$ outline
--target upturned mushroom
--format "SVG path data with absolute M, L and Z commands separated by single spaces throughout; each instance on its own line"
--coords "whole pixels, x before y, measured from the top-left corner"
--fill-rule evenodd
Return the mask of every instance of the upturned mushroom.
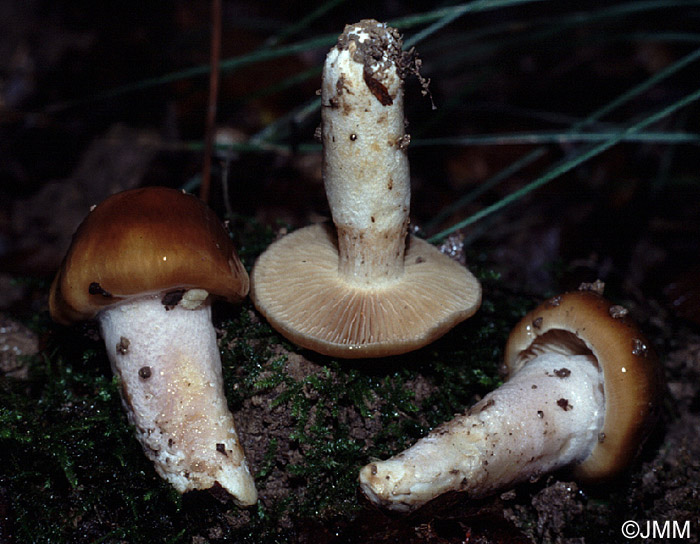
M 481 497 L 521 482 L 564 467 L 572 467 L 574 476 L 583 481 L 599 481 L 616 475 L 627 466 L 648 432 L 660 400 L 662 377 L 657 358 L 652 348 L 622 306 L 613 305 L 595 290 L 585 289 L 553 297 L 526 315 L 511 332 L 505 352 L 506 383 L 486 396 L 466 413 L 438 427 L 407 450 L 385 461 L 372 462 L 362 468 L 359 478 L 362 491 L 374 503 L 396 511 L 412 510 L 448 491 L 464 491 L 471 497 Z
M 225 229 L 214 213 L 196 197 L 170 188 L 152 187 L 117 193 L 95 207 L 79 226 L 50 290 L 50 311 L 54 320 L 64 325 L 97 317 L 114 374 L 120 379 L 122 402 L 146 455 L 153 461 L 157 472 L 179 492 L 221 486 L 243 505 L 253 505 L 258 498 L 224 394 L 221 361 L 211 317 L 211 297 L 219 297 L 231 302 L 239 301 L 248 293 L 249 278 Z
M 405 132 L 403 109 L 403 85 L 405 74 L 416 67 L 412 55 L 404 52 L 398 31 L 372 19 L 347 26 L 325 60 L 322 82 L 322 110 L 323 178 L 335 228 L 318 224 L 295 231 L 272 244 L 257 260 L 251 276 L 251 298 L 273 327 L 296 344 L 327 355 L 345 358 L 378 357 L 403 353 L 428 344 L 477 311 L 481 300 L 481 286 L 470 272 L 421 239 L 408 235 L 410 192 L 409 166 L 406 151 L 410 138 Z

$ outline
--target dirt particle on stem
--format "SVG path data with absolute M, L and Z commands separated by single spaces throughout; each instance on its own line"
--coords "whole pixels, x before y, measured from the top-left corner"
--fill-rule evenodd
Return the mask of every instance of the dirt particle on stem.
M 121 355 L 125 355 L 128 351 L 130 345 L 130 341 L 127 337 L 121 336 L 119 341 L 116 345 L 116 352 Z
M 176 290 L 170 291 L 164 294 L 161 300 L 162 305 L 166 307 L 166 310 L 170 310 L 174 308 L 181 300 L 185 293 L 185 289 L 180 289 Z
M 573 405 L 569 403 L 568 399 L 562 398 L 561 398 L 557 400 L 557 404 L 559 407 L 565 411 L 569 411 L 569 410 L 573 409 Z
M 612 305 L 609 310 L 610 316 L 614 318 L 614 319 L 618 319 L 626 316 L 630 312 L 626 308 L 620 305 Z

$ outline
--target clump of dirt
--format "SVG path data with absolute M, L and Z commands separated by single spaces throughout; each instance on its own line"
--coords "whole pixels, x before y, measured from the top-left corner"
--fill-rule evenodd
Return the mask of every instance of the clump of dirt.
M 0 376 L 6 376 L 11 378 L 25 380 L 28 376 L 28 370 L 27 357 L 37 354 L 39 351 L 39 340 L 37 335 L 27 327 L 19 322 L 8 317 L 0 313 Z
M 237 427 L 244 440 L 246 456 L 254 473 L 265 472 L 265 481 L 260 493 L 260 501 L 269 507 L 291 494 L 303 492 L 299 483 L 286 469 L 289 465 L 295 465 L 304 462 L 300 444 L 291 437 L 297 422 L 292 412 L 286 404 L 281 403 L 277 404 L 276 400 L 285 389 L 285 384 L 281 383 L 272 389 L 264 390 L 245 400 L 235 415 Z M 320 369 L 298 354 L 290 353 L 279 346 L 274 355 L 277 358 L 286 358 L 286 362 L 280 370 L 296 380 L 302 380 L 311 375 L 318 374 Z M 258 377 L 262 380 L 270 377 L 271 372 L 267 371 Z M 285 526 L 289 526 L 289 520 L 286 516 L 283 520 Z M 277 444 L 272 450 L 270 444 Z
M 377 441 L 388 440 L 387 434 L 399 432 L 400 425 L 388 432 L 384 427 L 387 419 L 382 410 L 393 400 L 381 398 L 381 389 L 391 390 L 391 379 L 374 381 L 356 370 L 326 360 L 314 361 L 311 352 L 298 352 L 278 343 L 269 344 L 264 340 L 250 340 L 236 337 L 228 340 L 224 350 L 240 351 L 239 342 L 248 344 L 252 352 L 260 351 L 262 368 L 257 374 L 244 364 L 236 371 L 239 387 L 248 388 L 253 394 L 242 392 L 240 403 L 234 413 L 237 428 L 243 442 L 250 467 L 256 476 L 260 504 L 265 510 L 278 513 L 277 530 L 298 530 L 300 523 L 308 523 L 308 508 L 312 505 L 319 519 L 338 516 L 338 507 L 346 513 L 358 509 L 358 504 L 349 500 L 354 496 L 358 466 L 348 467 L 342 464 L 357 458 L 366 460 L 377 447 Z M 418 405 L 437 392 L 437 386 L 420 373 L 402 383 L 402 392 L 412 405 Z M 338 487 L 323 497 L 314 496 L 314 486 L 321 486 Z M 262 324 L 259 317 L 251 310 L 245 316 L 255 327 Z M 418 417 L 414 424 L 427 429 L 428 423 L 424 417 Z M 342 473 L 329 474 L 329 464 L 335 464 Z M 249 518 L 247 514 L 235 524 L 243 528 Z M 408 414 L 393 413 L 392 417 L 399 418 Z M 332 495 L 337 504 L 329 500 Z
M 354 44 L 353 60 L 363 65 L 363 76 L 366 83 L 372 92 L 383 105 L 391 105 L 393 100 L 382 83 L 385 73 L 389 70 L 395 69 L 403 82 L 410 75 L 414 75 L 419 82 L 422 96 L 430 95 L 429 88 L 430 80 L 421 75 L 422 62 L 414 47 L 407 51 L 402 50 L 402 38 L 398 30 L 372 19 L 364 19 L 357 23 L 345 26 L 343 33 L 339 36 L 337 46 L 339 50 L 348 49 L 350 43 Z M 361 33 L 368 37 L 361 37 Z
M 504 517 L 520 528 L 535 542 L 566 542 L 570 540 L 561 537 L 572 523 L 578 522 L 585 508 L 582 495 L 577 484 L 572 481 L 555 481 L 554 483 L 545 487 L 531 497 L 530 504 L 520 504 L 516 503 L 504 509 Z M 530 520 L 534 520 L 533 524 Z

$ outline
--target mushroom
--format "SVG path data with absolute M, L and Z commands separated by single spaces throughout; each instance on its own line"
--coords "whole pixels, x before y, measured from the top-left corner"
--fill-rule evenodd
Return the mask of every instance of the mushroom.
M 163 187 L 149 187 L 117 193 L 92 209 L 78 228 L 50 290 L 50 310 L 53 320 L 64 325 L 97 317 L 114 374 L 119 379 L 123 404 L 146 455 L 154 462 L 156 471 L 180 493 L 220 485 L 242 505 L 253 505 L 258 497 L 224 394 L 221 361 L 211 317 L 211 298 L 215 296 L 233 302 L 240 301 L 248 292 L 249 280 L 227 232 L 214 213 L 196 197 Z
M 487 395 L 465 414 L 439 426 L 407 450 L 386 461 L 372 462 L 362 468 L 359 477 L 361 489 L 372 502 L 397 511 L 411 510 L 448 491 L 465 491 L 472 497 L 480 497 L 564 467 L 572 467 L 574 476 L 583 481 L 599 481 L 616 475 L 627 466 L 648 432 L 660 400 L 662 378 L 657 356 L 623 306 L 610 304 L 597 290 L 583 289 L 550 299 L 526 315 L 511 332 L 505 350 L 506 383 Z
M 319 224 L 297 230 L 272 244 L 258 259 L 251 275 L 251 296 L 257 308 L 278 331 L 298 345 L 331 356 L 347 358 L 378 357 L 408 352 L 431 342 L 474 313 L 481 302 L 481 288 L 473 274 L 425 241 L 408 234 L 410 195 L 409 167 L 406 151 L 410 138 L 405 132 L 403 109 L 403 79 L 407 72 L 416 70 L 413 54 L 404 53 L 398 31 L 374 20 L 364 20 L 346 27 L 325 60 L 321 93 L 322 107 L 323 178 L 335 228 Z

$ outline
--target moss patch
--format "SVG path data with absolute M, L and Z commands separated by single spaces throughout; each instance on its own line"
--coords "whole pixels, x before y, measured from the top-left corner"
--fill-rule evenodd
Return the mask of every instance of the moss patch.
M 383 458 L 403 449 L 498 384 L 497 366 L 509 327 L 525 312 L 528 300 L 497 290 L 497 278 L 481 273 L 486 288 L 483 307 L 476 316 L 426 348 L 401 357 L 376 360 L 338 361 L 292 347 L 265 323 L 247 301 L 241 308 L 217 308 L 226 393 L 261 494 L 258 506 L 243 511 L 217 490 L 178 494 L 159 478 L 139 447 L 128 424 L 101 340 L 92 325 L 69 329 L 52 325 L 45 313 L 33 317 L 33 327 L 43 340 L 43 351 L 28 360 L 29 379 L 0 378 L 0 511 L 5 519 L 0 525 L 0 540 L 24 542 L 245 542 L 290 541 L 323 527 L 349 527 L 363 508 L 357 489 L 357 470 L 373 458 Z M 241 253 L 248 266 L 274 236 L 273 230 L 249 224 L 242 232 Z

